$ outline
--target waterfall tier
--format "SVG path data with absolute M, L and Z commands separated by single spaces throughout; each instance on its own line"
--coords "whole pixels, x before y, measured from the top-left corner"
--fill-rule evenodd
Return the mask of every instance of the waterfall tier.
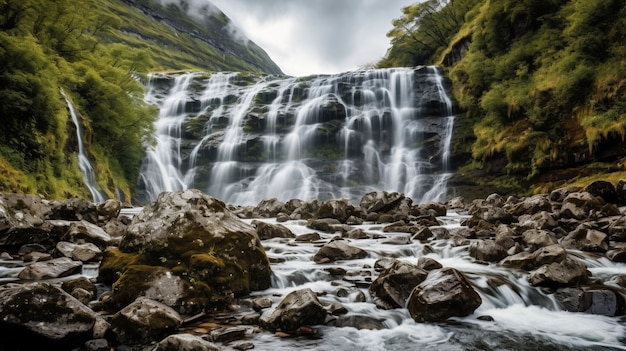
M 381 190 L 402 192 L 416 201 L 442 200 L 447 191 L 446 185 L 449 174 L 448 158 L 454 118 L 452 105 L 444 87 L 444 80 L 437 67 L 419 67 L 370 70 L 302 78 L 266 76 L 262 77 L 233 73 L 154 74 L 150 76 L 146 100 L 161 109 L 155 125 L 155 142 L 149 149 L 143 162 L 138 189 L 139 198 L 148 201 L 154 200 L 160 192 L 196 187 L 231 204 L 255 205 L 262 199 L 277 198 L 283 202 L 296 197 L 304 200 L 338 198 L 358 200 L 367 192 Z

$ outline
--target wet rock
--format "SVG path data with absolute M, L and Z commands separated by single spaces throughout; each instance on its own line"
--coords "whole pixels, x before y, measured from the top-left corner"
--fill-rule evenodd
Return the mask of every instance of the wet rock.
M 285 211 L 285 203 L 282 202 L 275 198 L 270 199 L 261 200 L 257 206 L 256 205 L 255 211 L 259 216 L 268 218 L 275 217 L 280 213 Z
M 509 208 L 509 212 L 514 216 L 529 215 L 535 214 L 544 211 L 549 212 L 553 209 L 550 201 L 547 195 L 543 194 L 539 194 L 524 199 Z
M 102 256 L 102 251 L 95 245 L 90 243 L 80 244 L 76 244 L 63 241 L 59 241 L 56 246 L 56 252 L 65 257 L 67 257 L 77 261 L 88 262 L 98 261 Z
M 420 257 L 417 262 L 417 267 L 426 271 L 429 271 L 442 268 L 443 266 L 439 262 L 434 259 L 427 257 Z
M 85 342 L 84 346 L 84 350 L 87 351 L 109 351 L 111 348 L 108 341 L 105 339 L 94 339 L 86 342 Z
M 10 284 L 0 287 L 0 330 L 2 330 L 2 345 L 8 349 L 67 349 L 82 345 L 85 341 L 94 338 L 94 326 L 98 320 L 105 321 L 83 304 L 58 287 L 45 283 L 22 284 Z
M 343 235 L 343 237 L 350 239 L 367 239 L 371 237 L 366 233 L 366 232 L 359 228 L 354 228 Z
M 181 311 L 192 309 L 188 304 L 193 304 L 194 300 L 188 299 L 188 290 L 185 286 L 181 277 L 174 275 L 164 267 L 160 267 L 143 265 L 132 265 L 126 269 L 124 273 L 112 286 L 112 295 L 111 302 L 115 307 L 120 308 L 134 301 L 139 297 L 144 297 L 150 299 Z
M 433 237 L 433 232 L 426 226 L 415 226 L 416 229 L 411 239 L 414 240 L 425 241 Z
M 411 237 L 404 235 L 393 235 L 395 236 L 391 236 L 388 240 L 385 240 L 381 242 L 382 244 L 391 245 L 407 245 L 411 243 Z
M 267 311 L 263 313 L 259 321 L 260 325 L 264 328 L 272 331 L 281 330 L 287 332 L 296 331 L 300 326 L 323 324 L 326 317 L 326 311 L 319 301 L 315 293 L 310 289 L 307 288 L 293 291 L 286 296 L 277 306 L 274 310 Z
M 283 225 L 279 224 L 274 224 L 266 223 L 262 221 L 255 220 L 250 223 L 256 227 L 257 234 L 261 240 L 276 238 L 292 238 L 296 236 L 288 228 Z
M 617 183 L 615 187 L 616 189 L 616 193 L 618 201 L 617 205 L 625 206 L 626 204 L 626 179 L 620 179 Z
M 611 261 L 615 262 L 626 263 L 626 245 L 622 245 L 622 246 L 607 252 L 607 256 Z
M 85 290 L 90 293 L 92 297 L 96 297 L 98 293 L 97 287 L 85 276 L 81 276 L 71 280 L 64 281 L 61 286 L 64 291 L 71 294 L 74 290 L 79 289 Z
M 117 218 L 113 218 L 108 221 L 101 227 L 105 232 L 111 236 L 113 242 L 118 246 L 119 242 L 115 241 L 114 238 L 119 238 L 123 235 L 125 231 L 127 226 L 121 219 Z
M 51 203 L 51 211 L 47 218 L 52 219 L 74 221 L 86 221 L 93 224 L 98 224 L 98 212 L 95 204 L 89 201 L 82 199 L 75 198 L 63 201 L 55 201 Z
M 59 238 L 61 240 L 78 244 L 91 243 L 103 250 L 112 243 L 112 237 L 101 228 L 94 224 L 87 221 L 50 220 L 48 222 L 52 227 L 51 231 L 60 233 Z
M 504 258 L 500 263 L 503 267 L 521 269 L 530 271 L 547 264 L 561 262 L 567 257 L 567 253 L 565 249 L 559 245 L 556 244 L 537 249 L 533 252 L 521 252 Z
M 479 295 L 472 287 L 461 272 L 453 268 L 444 268 L 439 270 L 433 271 L 429 274 L 425 281 L 418 285 L 414 290 L 409 298 L 407 307 L 413 319 L 418 322 L 432 322 L 443 321 L 451 317 L 457 316 L 462 317 L 473 313 L 475 309 L 479 307 L 482 301 Z
M 0 197 L 0 234 L 8 231 L 20 229 L 34 228 L 42 226 L 46 217 L 47 217 L 51 210 L 49 203 L 36 195 L 14 194 L 2 194 Z
M 556 220 L 551 212 L 544 211 L 540 211 L 531 215 L 520 215 L 518 219 L 521 228 L 526 229 L 541 229 L 550 230 L 554 229 L 558 225 Z
M 99 271 L 99 279 L 106 284 L 114 284 L 118 289 L 113 291 L 113 300 L 121 303 L 137 296 L 137 286 L 143 282 L 141 275 L 136 273 L 138 267 L 153 267 L 156 272 L 168 272 L 181 278 L 184 285 L 182 300 L 178 305 L 189 315 L 205 308 L 226 308 L 234 296 L 246 295 L 253 290 L 269 288 L 271 275 L 269 262 L 255 228 L 239 219 L 220 201 L 197 190 L 161 193 L 154 203 L 145 207 L 133 218 L 118 248 L 105 252 Z M 126 273 L 133 266 L 135 270 L 126 278 Z M 117 279 L 124 283 L 116 283 Z
M 220 349 L 218 346 L 198 336 L 187 334 L 175 334 L 167 337 L 158 343 L 154 351 L 219 351 Z
M 405 195 L 401 193 L 395 192 L 378 191 L 365 194 L 362 198 L 360 202 L 360 207 L 369 212 L 381 212 L 379 213 L 389 212 L 394 210 L 400 205 L 401 201 L 405 199 Z
M 309 233 L 298 235 L 295 239 L 296 242 L 312 242 L 316 241 L 321 240 L 321 237 L 319 233 L 313 232 L 311 233 Z
M 530 273 L 528 279 L 530 284 L 534 286 L 545 286 L 549 287 L 572 286 L 586 282 L 589 276 L 587 268 L 584 264 L 569 258 L 567 258 L 561 262 L 552 263 L 545 265 Z
M 313 257 L 313 260 L 317 263 L 324 263 L 333 262 L 337 260 L 343 260 L 358 259 L 363 258 L 368 256 L 368 253 L 364 250 L 360 248 L 350 245 L 341 240 L 336 240 L 325 245 L 321 248 L 318 251 Z
M 524 232 L 522 236 L 524 243 L 533 250 L 552 245 L 557 244 L 556 236 L 551 232 L 546 230 L 532 229 Z
M 595 252 L 606 252 L 609 246 L 608 237 L 605 233 L 588 228 L 585 224 L 581 224 L 578 228 L 560 240 L 562 245 L 567 248 L 577 249 L 582 251 Z
M 118 217 L 122 208 L 122 204 L 119 200 L 115 199 L 108 199 L 103 202 L 96 204 L 96 210 L 99 218 L 104 219 L 98 222 L 105 222 Z
M 448 215 L 447 214 L 447 209 L 446 205 L 440 203 L 430 202 L 431 203 L 426 203 L 420 204 L 417 206 L 418 208 L 421 212 L 431 214 L 439 217 Z
M 348 315 L 338 317 L 333 323 L 334 326 L 339 327 L 350 327 L 355 328 L 361 330 L 381 330 L 386 328 L 382 321 L 374 317 L 369 316 L 365 315 Z
M 158 340 L 177 329 L 182 324 L 182 319 L 178 313 L 170 307 L 144 297 L 140 297 L 130 304 L 119 311 L 112 317 L 111 322 L 112 329 L 121 343 L 131 345 L 146 344 L 154 340 Z
M 604 202 L 601 198 L 594 196 L 588 192 L 582 191 L 584 192 L 577 192 L 571 193 L 564 199 L 561 207 L 560 216 L 566 218 L 572 218 L 580 220 L 588 218 L 591 214 L 602 210 Z
M 24 263 L 25 262 L 39 262 L 48 261 L 52 259 L 51 255 L 47 253 L 38 252 L 34 251 L 23 256 Z M 12 259 L 12 256 L 11 258 L 8 259 Z
M 501 260 L 507 256 L 507 250 L 503 247 L 492 240 L 478 240 L 471 243 L 469 247 L 469 254 L 477 260 L 481 261 L 492 262 L 496 262 Z
M 325 218 L 330 218 L 337 219 L 340 223 L 345 223 L 348 218 L 356 212 L 354 206 L 346 199 L 335 199 L 322 202 L 322 203 L 317 211 L 315 216 L 320 219 Z
M 385 269 L 369 287 L 369 291 L 378 307 L 385 309 L 404 307 L 408 298 L 415 287 L 426 279 L 428 272 L 412 264 L 405 262 L 396 260 L 389 268 Z
M 610 237 L 610 240 L 617 241 L 626 242 L 626 216 L 620 216 L 619 218 L 609 224 L 608 229 L 608 233 Z
M 565 187 L 556 189 L 552 191 L 549 195 L 550 202 L 551 201 L 560 203 L 564 201 L 567 196 L 573 193 L 579 192 L 582 188 L 580 187 L 575 186 L 571 186 L 569 187 Z
M 342 223 L 338 220 L 333 218 L 325 218 L 321 219 L 313 219 L 308 221 L 307 226 L 310 228 L 318 230 L 325 232 L 332 233 L 336 231 L 334 229 L 336 225 L 340 225 Z
M 35 262 L 28 265 L 18 274 L 18 279 L 29 280 L 37 280 L 64 277 L 75 274 L 79 274 L 82 269 L 82 262 L 76 261 L 69 258 L 64 257 L 41 262 Z
M 446 206 L 450 209 L 464 209 L 468 206 L 467 205 L 464 198 L 460 196 L 458 196 L 451 199 L 446 202 Z
M 559 289 L 554 293 L 557 300 L 565 309 L 571 312 L 581 312 L 612 317 L 624 315 L 625 302 L 623 296 L 614 289 L 609 287 L 597 286 L 598 287 L 575 288 L 568 287 Z
M 210 339 L 214 342 L 226 343 L 231 342 L 237 340 L 245 339 L 246 331 L 249 330 L 245 327 L 227 327 L 225 328 L 221 328 L 215 329 L 210 332 Z
M 252 308 L 256 311 L 258 312 L 264 309 L 271 307 L 273 303 L 271 299 L 267 297 L 262 297 L 252 300 Z

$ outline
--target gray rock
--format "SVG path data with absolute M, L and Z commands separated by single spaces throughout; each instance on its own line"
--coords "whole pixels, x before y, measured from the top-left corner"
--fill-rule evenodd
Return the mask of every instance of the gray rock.
M 279 224 L 266 223 L 262 221 L 254 220 L 250 223 L 256 227 L 257 234 L 261 240 L 276 238 L 291 238 L 296 237 L 286 226 Z
M 155 340 L 158 340 L 177 329 L 182 323 L 182 318 L 176 311 L 169 307 L 153 300 L 143 297 L 139 297 L 133 302 L 118 312 L 112 317 L 111 322 L 112 329 L 120 342 L 129 345 L 145 344 Z
M 385 309 L 404 307 L 408 298 L 415 287 L 426 279 L 428 272 L 419 268 L 415 265 L 406 262 L 395 260 L 391 266 L 383 271 L 369 287 L 369 291 L 378 307 Z
M 560 216 L 566 218 L 572 218 L 580 220 L 589 218 L 588 217 L 593 213 L 601 211 L 604 203 L 602 199 L 584 191 L 582 192 L 573 192 L 566 196 L 561 207 Z
M 365 194 L 360 201 L 360 205 L 365 211 L 370 212 L 378 212 L 382 213 L 392 211 L 396 209 L 400 204 L 403 199 L 405 199 L 405 195 L 401 193 L 395 192 L 378 191 Z
M 451 317 L 457 316 L 461 317 L 466 316 L 472 313 L 481 305 L 482 301 L 480 297 L 461 272 L 453 268 L 444 268 L 439 270 L 433 271 L 429 274 L 425 281 L 418 285 L 413 291 L 409 298 L 407 307 L 412 318 L 418 322 L 432 322 L 443 321 Z
M 154 351 L 219 351 L 220 349 L 218 346 L 198 336 L 190 334 L 175 334 L 167 337 L 158 343 Z
M 533 252 L 521 252 L 504 258 L 500 263 L 503 267 L 529 270 L 533 270 L 547 264 L 561 262 L 567 257 L 567 253 L 565 249 L 559 245 L 550 245 L 536 250 Z
M 608 236 L 604 233 L 597 230 L 591 229 L 582 224 L 561 240 L 560 244 L 567 248 L 577 249 L 582 251 L 595 252 L 607 252 L 609 245 Z
M 587 268 L 584 264 L 569 258 L 567 258 L 561 262 L 558 262 L 547 264 L 530 273 L 528 279 L 530 284 L 534 286 L 544 286 L 553 287 L 572 286 L 586 282 L 589 276 Z
M 263 313 L 259 321 L 260 325 L 264 328 L 272 331 L 281 330 L 286 332 L 295 331 L 301 326 L 323 324 L 327 314 L 314 292 L 309 288 L 293 291 L 288 294 L 277 306 L 274 310 L 270 310 Z
M 119 216 L 122 207 L 122 203 L 116 199 L 108 199 L 103 202 L 96 205 L 96 210 L 99 217 L 103 217 L 105 221 L 108 221 Z
M 509 208 L 510 213 L 516 216 L 526 215 L 530 215 L 545 211 L 549 212 L 553 209 L 550 201 L 547 195 L 543 194 L 539 194 L 524 199 Z
M 69 258 L 64 257 L 45 261 L 32 263 L 28 265 L 19 273 L 18 278 L 25 280 L 37 280 L 64 277 L 75 274 L 79 274 L 82 269 L 82 262 L 73 260 Z
M 429 271 L 442 268 L 443 266 L 439 262 L 434 259 L 427 257 L 420 257 L 417 262 L 417 267 L 426 271 Z
M 343 260 L 358 259 L 367 257 L 368 253 L 364 250 L 360 248 L 350 245 L 346 243 L 342 240 L 336 240 L 325 245 L 321 248 L 318 251 L 313 257 L 313 260 L 317 263 L 324 263 L 333 262 L 337 260 Z
M 0 328 L 3 334 L 3 346 L 13 350 L 9 345 L 19 345 L 14 349 L 69 349 L 73 346 L 82 345 L 85 341 L 99 336 L 94 336 L 94 326 L 98 320 L 105 323 L 103 319 L 79 301 L 54 285 L 43 283 L 21 284 L 10 284 L 0 287 Z
M 474 258 L 480 261 L 492 262 L 496 262 L 501 260 L 507 256 L 507 250 L 493 240 L 478 240 L 472 242 L 469 247 L 469 254 Z
M 525 231 L 522 235 L 523 240 L 527 246 L 534 250 L 547 246 L 553 245 L 558 243 L 556 237 L 552 232 L 546 230 L 534 229 Z
M 334 326 L 339 327 L 350 327 L 355 328 L 361 330 L 380 330 L 385 329 L 385 326 L 381 320 L 371 316 L 365 315 L 360 315 L 351 315 L 341 316 L 336 319 L 333 323 Z
M 102 251 L 95 245 L 91 243 L 77 244 L 72 243 L 63 241 L 59 241 L 56 246 L 56 251 L 65 257 L 71 258 L 77 261 L 88 262 L 99 261 L 102 257 Z
M 602 199 L 606 203 L 616 204 L 619 203 L 618 196 L 616 191 L 616 187 L 611 183 L 607 181 L 595 181 L 590 184 L 584 187 L 583 191 L 585 191 L 593 195 Z
M 518 219 L 521 228 L 526 229 L 543 229 L 550 230 L 554 229 L 558 225 L 556 220 L 551 212 L 541 211 L 533 214 L 520 215 Z
M 307 233 L 299 235 L 295 238 L 295 241 L 298 242 L 311 242 L 321 240 L 321 238 L 320 234 L 316 232 L 311 232 L 313 233 Z

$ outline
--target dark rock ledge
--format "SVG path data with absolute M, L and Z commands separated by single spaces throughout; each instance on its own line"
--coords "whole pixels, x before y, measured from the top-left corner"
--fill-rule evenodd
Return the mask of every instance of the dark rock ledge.
M 384 232 L 405 233 L 391 245 L 416 241 L 448 240 L 454 245 L 464 247 L 475 261 L 527 273 L 527 282 L 553 295 L 565 310 L 613 316 L 624 315 L 626 274 L 612 283 L 593 277 L 579 256 L 582 251 L 616 262 L 626 262 L 626 198 L 621 181 L 618 186 L 598 181 L 585 188 L 565 188 L 526 198 L 503 198 L 496 194 L 467 204 L 460 197 L 443 204 L 414 204 L 402 194 L 381 192 L 367 194 L 357 206 L 344 200 L 308 201 L 294 200 L 284 203 L 271 198 L 254 207 L 232 207 L 195 189 L 164 194 L 132 218 L 120 215 L 121 203 L 112 199 L 98 205 L 81 200 L 49 201 L 33 195 L 0 194 L 0 329 L 3 333 L 1 350 L 60 349 L 95 350 L 123 349 L 134 350 L 219 350 L 225 345 L 242 351 L 254 347 L 254 334 L 261 328 L 282 335 L 320 337 L 314 325 L 349 326 L 364 329 L 382 329 L 384 324 L 370 316 L 352 315 L 340 304 L 324 305 L 312 289 L 294 290 L 275 306 L 269 297 L 248 298 L 250 292 L 270 287 L 271 265 L 260 240 L 286 240 L 320 247 L 313 260 L 331 275 L 345 274 L 331 262 L 367 257 L 369 253 L 351 245 L 349 241 L 376 237 L 353 227 L 366 221 L 380 223 Z M 381 257 L 373 267 L 379 274 L 369 282 L 356 282 L 353 288 L 365 288 L 378 307 L 383 309 L 406 308 L 416 322 L 431 323 L 471 315 L 482 302 L 477 288 L 460 272 L 427 257 L 416 258 L 416 264 Z M 337 234 L 331 241 L 322 241 L 317 233 L 295 236 L 285 226 L 258 221 L 247 222 L 241 219 L 274 218 L 278 221 L 299 220 L 318 231 Z M 468 215 L 461 228 L 448 231 L 438 227 L 438 218 L 452 208 Z M 98 277 L 90 278 L 80 274 L 82 267 L 99 263 Z M 362 291 L 357 299 L 366 300 Z M 348 293 L 340 288 L 338 294 Z

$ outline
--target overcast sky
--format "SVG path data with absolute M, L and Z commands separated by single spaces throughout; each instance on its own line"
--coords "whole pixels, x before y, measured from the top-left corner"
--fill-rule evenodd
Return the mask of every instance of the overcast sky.
M 352 70 L 377 62 L 383 57 L 390 44 L 386 34 L 392 27 L 392 20 L 401 16 L 401 9 L 418 0 L 210 0 L 223 12 L 243 31 L 246 36 L 262 47 L 286 74 L 294 76 L 302 76 L 311 74 L 334 73 Z

